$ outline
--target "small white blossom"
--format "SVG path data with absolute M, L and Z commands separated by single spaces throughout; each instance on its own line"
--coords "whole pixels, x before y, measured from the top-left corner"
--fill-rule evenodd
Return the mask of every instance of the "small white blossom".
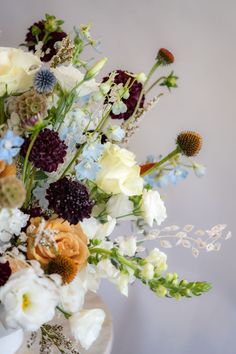
M 154 274 L 154 268 L 153 264 L 149 263 L 148 263 L 146 264 L 145 264 L 141 272 L 142 276 L 145 280 L 151 280 L 153 278 Z
M 5 242 L 9 242 L 9 241 L 13 235 L 14 235 L 18 236 L 20 233 L 22 228 L 26 226 L 29 216 L 23 213 L 18 209 L 8 209 L 4 208 L 0 210 L 0 241 Z
M 143 193 L 142 204 L 141 209 L 143 214 L 143 218 L 150 227 L 153 227 L 154 220 L 159 225 L 167 218 L 166 209 L 163 201 L 162 200 L 158 191 L 148 190 L 144 190 Z
M 125 255 L 131 257 L 135 255 L 137 248 L 137 242 L 136 237 L 132 236 L 126 237 L 124 237 L 122 236 L 117 239 L 117 241 L 119 245 L 119 250 L 121 255 Z
M 158 273 L 161 273 L 167 269 L 167 255 L 163 252 L 156 248 L 154 248 L 149 254 L 146 258 L 146 261 L 149 263 L 153 264 L 155 268 Z

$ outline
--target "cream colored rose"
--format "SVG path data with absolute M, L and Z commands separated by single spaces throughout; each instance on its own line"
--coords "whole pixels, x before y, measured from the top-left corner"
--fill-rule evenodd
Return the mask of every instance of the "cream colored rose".
M 116 194 L 122 193 L 129 196 L 142 194 L 143 186 L 143 180 L 140 176 L 140 167 L 136 164 L 135 157 L 133 153 L 114 144 L 108 143 L 105 145 L 105 149 L 101 158 L 99 162 L 101 167 L 101 169 L 97 175 L 96 184 L 103 190 L 107 193 Z
M 63 90 L 67 90 L 68 91 L 72 90 L 75 86 L 83 80 L 84 76 L 85 75 L 78 70 L 78 69 L 71 65 L 65 66 L 62 65 L 54 69 L 53 70 L 54 73 L 56 78 Z M 83 84 L 78 87 L 77 91 L 79 96 L 84 96 L 89 94 L 98 90 L 98 85 L 94 79 L 93 79 L 83 83 Z
M 41 62 L 38 57 L 37 57 L 31 53 L 27 53 L 19 49 L 3 47 L 0 47 L 0 97 L 6 93 L 6 88 L 8 93 L 22 92 L 28 90 L 32 86 L 33 82 L 33 78 L 35 73 L 37 69 L 41 64 Z

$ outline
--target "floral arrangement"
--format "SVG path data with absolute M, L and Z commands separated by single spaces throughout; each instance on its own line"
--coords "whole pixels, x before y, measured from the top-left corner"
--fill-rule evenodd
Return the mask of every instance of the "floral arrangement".
M 23 45 L 26 50 L 11 48 L 0 48 L 0 260 L 0 286 L 1 318 L 6 328 L 22 328 L 26 331 L 42 331 L 42 353 L 47 353 L 53 344 L 62 352 L 78 353 L 71 345 L 71 341 L 63 337 L 65 349 L 61 350 L 62 334 L 57 332 L 59 327 L 48 324 L 54 317 L 63 316 L 68 319 L 73 337 L 87 350 L 99 334 L 105 315 L 101 309 L 83 310 L 84 299 L 88 290 L 96 292 L 101 279 L 105 278 L 115 284 L 122 294 L 128 296 L 128 286 L 137 279 L 150 288 L 158 297 L 176 298 L 198 296 L 210 290 L 211 285 L 204 281 L 181 281 L 176 273 L 167 273 L 167 255 L 157 248 L 147 251 L 145 241 L 156 239 L 160 243 L 160 247 L 169 248 L 175 243 L 191 249 L 194 256 L 198 256 L 200 249 L 219 251 L 221 238 L 229 238 L 231 233 L 223 234 L 226 225 L 218 225 L 209 230 L 195 230 L 193 225 L 187 225 L 182 229 L 175 225 L 162 228 L 159 227 L 167 217 L 164 201 L 157 189 L 185 178 L 191 169 L 199 177 L 205 174 L 205 167 L 191 159 L 198 154 L 202 145 L 202 138 L 198 133 L 191 131 L 180 132 L 177 136 L 173 151 L 166 156 L 148 157 L 146 162 L 139 165 L 133 153 L 126 149 L 128 141 L 139 127 L 144 116 L 158 101 L 163 94 L 157 90 L 177 88 L 177 77 L 172 70 L 169 75 L 157 77 L 157 70 L 172 64 L 175 56 L 166 49 L 160 48 L 148 75 L 120 70 L 116 70 L 104 76 L 100 83 L 94 79 L 101 72 L 107 59 L 103 58 L 93 63 L 83 58 L 87 46 L 99 51 L 99 42 L 92 38 L 89 25 L 83 25 L 68 36 L 62 29 L 63 21 L 47 14 L 45 19 L 30 26 Z M 134 229 L 131 235 L 112 238 L 112 233 L 119 223 L 129 220 Z M 152 98 L 147 97 L 156 90 Z

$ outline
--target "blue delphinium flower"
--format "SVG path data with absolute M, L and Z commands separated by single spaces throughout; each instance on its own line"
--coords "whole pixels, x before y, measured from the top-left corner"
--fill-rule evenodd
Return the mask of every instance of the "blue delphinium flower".
M 188 175 L 188 171 L 182 167 L 180 166 L 176 166 L 175 168 L 168 173 L 168 178 L 171 183 L 175 185 L 180 181 L 186 179 Z
M 56 83 L 56 78 L 53 72 L 49 69 L 45 67 L 43 67 L 39 69 L 39 71 L 35 74 L 34 81 L 34 86 L 37 92 L 42 93 L 51 93 Z
M 92 142 L 87 144 L 84 149 L 82 155 L 84 158 L 85 159 L 91 159 L 95 161 L 97 161 L 100 157 L 104 149 L 104 145 L 97 141 L 96 142 Z
M 206 168 L 205 166 L 200 164 L 194 163 L 193 165 L 193 169 L 196 176 L 199 177 L 203 177 L 206 173 Z
M 0 139 L 0 160 L 4 160 L 7 164 L 11 164 L 13 160 L 13 156 L 14 157 L 19 153 L 21 145 L 23 144 L 24 140 L 24 139 L 18 136 L 14 135 L 14 133 L 10 130 L 8 130 L 6 134 L 1 138 Z
M 76 176 L 78 180 L 88 179 L 91 180 L 95 180 L 96 178 L 96 176 L 100 168 L 99 164 L 91 159 L 85 159 L 87 160 L 83 160 L 80 162 L 75 166 Z

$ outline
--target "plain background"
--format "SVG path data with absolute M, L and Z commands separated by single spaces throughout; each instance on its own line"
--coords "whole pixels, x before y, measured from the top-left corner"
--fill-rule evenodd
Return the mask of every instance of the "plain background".
M 218 223 L 226 223 L 233 232 L 235 228 L 235 140 L 236 98 L 235 94 L 236 78 L 235 72 L 236 62 L 236 4 L 234 0 L 178 0 L 167 1 L 163 0 L 96 0 L 92 1 L 68 0 L 1 0 L 0 25 L 1 32 L 0 46 L 15 46 L 23 41 L 26 28 L 36 20 L 41 19 L 46 11 L 66 20 L 65 29 L 70 31 L 74 24 L 93 22 L 93 34 L 102 40 L 103 54 L 110 59 L 103 73 L 120 68 L 136 72 L 143 71 L 147 72 L 152 64 L 158 48 L 163 47 L 169 48 L 175 54 L 176 60 L 173 68 L 180 78 L 178 89 L 166 94 L 159 104 L 145 119 L 145 123 L 129 145 L 141 161 L 150 153 L 168 153 L 173 147 L 176 133 L 183 129 L 197 130 L 203 135 L 205 144 L 198 161 L 203 163 L 209 168 L 206 177 L 201 179 L 191 176 L 177 187 L 171 187 L 165 190 L 169 218 L 167 222 L 182 225 L 189 223 L 206 228 Z M 131 288 L 128 300 L 121 296 L 111 284 L 103 284 L 101 291 L 103 297 L 110 307 L 114 321 L 115 340 L 112 354 L 236 354 L 235 336 L 236 320 L 235 251 L 236 242 L 234 237 L 223 244 L 221 251 L 217 253 L 202 253 L 197 260 L 192 257 L 190 250 L 174 248 L 169 251 L 169 270 L 177 272 L 188 279 L 209 280 L 215 285 L 210 293 L 199 298 L 177 302 L 173 300 L 156 298 L 149 290 L 138 284 Z

